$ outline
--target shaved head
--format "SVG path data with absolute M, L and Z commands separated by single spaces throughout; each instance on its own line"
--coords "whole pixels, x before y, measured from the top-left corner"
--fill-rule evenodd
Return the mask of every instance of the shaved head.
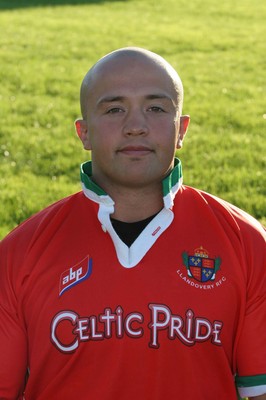
M 119 69 L 119 74 L 127 74 L 129 70 L 138 67 L 143 66 L 143 68 L 156 68 L 157 70 L 161 70 L 161 74 L 165 76 L 165 80 L 170 82 L 176 95 L 177 109 L 181 114 L 183 102 L 183 86 L 180 77 L 173 67 L 162 57 L 155 53 L 138 47 L 129 47 L 116 50 L 106 55 L 97 62 L 92 67 L 85 76 L 82 82 L 80 93 L 80 103 L 82 116 L 85 121 L 88 117 L 88 112 L 90 108 L 90 96 L 97 86 L 103 76 L 111 71 L 115 71 Z M 110 75 L 110 79 L 112 79 L 112 75 Z
M 140 48 L 121 48 L 101 58 L 88 72 L 81 85 L 81 101 L 82 119 L 76 120 L 76 127 L 77 133 L 83 144 L 84 149 L 91 151 L 92 172 L 93 180 L 109 194 L 115 198 L 117 194 L 117 190 L 145 188 L 159 194 L 160 208 L 162 190 L 161 181 L 174 168 L 175 150 L 181 148 L 189 122 L 189 116 L 181 115 L 183 99 L 183 90 L 181 81 L 177 73 L 169 63 L 157 54 Z

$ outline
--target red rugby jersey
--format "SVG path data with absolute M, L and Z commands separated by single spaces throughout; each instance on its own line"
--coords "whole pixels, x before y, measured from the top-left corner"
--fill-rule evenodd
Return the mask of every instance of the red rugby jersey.
M 26 400 L 80 399 L 93 400 L 149 400 L 182 399 L 213 400 L 214 395 L 220 400 L 237 399 L 236 384 L 242 396 L 255 396 L 266 392 L 265 236 L 261 227 L 252 217 L 223 201 L 201 191 L 182 185 L 181 166 L 177 160 L 174 171 L 163 181 L 164 207 L 129 248 L 119 239 L 109 219 L 115 207 L 112 199 L 90 180 L 91 166 L 88 162 L 82 168 L 83 191 L 57 202 L 31 218 L 8 235 L 0 244 L 0 399 L 23 398 L 23 392 Z M 29 375 L 25 387 L 25 376 L 28 369 Z

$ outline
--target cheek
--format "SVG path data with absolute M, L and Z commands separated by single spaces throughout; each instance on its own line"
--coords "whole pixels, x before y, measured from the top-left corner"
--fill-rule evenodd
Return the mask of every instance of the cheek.
M 92 152 L 99 154 L 102 153 L 104 158 L 104 154 L 108 152 L 108 148 L 109 149 L 109 153 L 112 146 L 110 142 L 110 139 L 108 135 L 96 134 L 91 137 L 91 148 Z
M 174 122 L 170 122 L 166 123 L 162 122 L 155 125 L 156 133 L 157 143 L 161 146 L 167 149 L 170 149 L 176 146 L 178 135 L 178 133 L 175 125 Z
M 109 147 L 112 140 L 112 136 L 110 126 L 109 124 L 101 122 L 102 123 L 99 123 L 91 124 L 90 129 L 90 138 L 91 146 L 92 150 L 93 150 L 97 151 L 98 149 L 104 151 L 105 148 Z

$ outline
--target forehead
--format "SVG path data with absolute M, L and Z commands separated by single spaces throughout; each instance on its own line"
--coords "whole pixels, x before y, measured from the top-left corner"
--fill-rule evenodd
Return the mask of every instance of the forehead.
M 155 60 L 141 56 L 126 55 L 118 57 L 115 57 L 101 63 L 92 71 L 90 84 L 88 87 L 88 101 L 96 101 L 100 96 L 107 95 L 121 95 L 125 96 L 136 95 L 149 95 L 159 91 L 169 95 L 174 100 L 176 100 L 177 92 L 173 78 L 165 66 Z

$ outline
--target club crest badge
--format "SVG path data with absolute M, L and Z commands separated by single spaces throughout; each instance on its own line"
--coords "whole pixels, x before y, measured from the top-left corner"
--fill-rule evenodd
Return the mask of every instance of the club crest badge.
M 220 257 L 210 258 L 207 250 L 201 246 L 194 250 L 194 254 L 192 256 L 186 252 L 182 253 L 183 263 L 187 270 L 188 277 L 192 278 L 197 281 L 203 283 L 210 281 L 214 281 L 216 276 L 217 271 L 220 269 L 221 261 Z

